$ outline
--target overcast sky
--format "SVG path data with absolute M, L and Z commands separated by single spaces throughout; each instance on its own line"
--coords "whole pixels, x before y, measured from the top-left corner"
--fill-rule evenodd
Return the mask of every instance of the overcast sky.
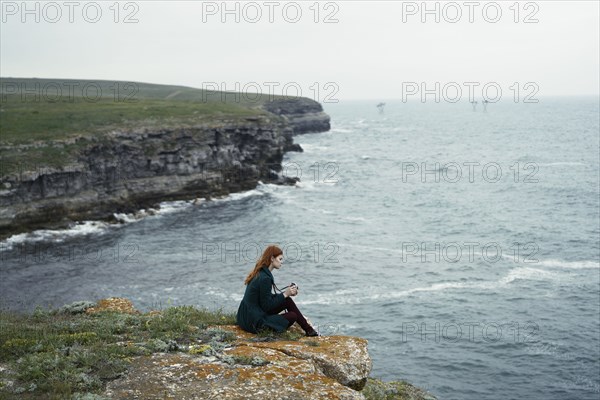
M 314 98 L 318 87 L 320 100 L 329 95 L 342 99 L 398 99 L 408 82 L 425 83 L 429 89 L 455 82 L 468 92 L 464 82 L 495 83 L 506 93 L 516 81 L 523 95 L 538 89 L 537 97 L 549 95 L 599 95 L 599 1 L 555 1 L 528 2 L 503 1 L 491 2 L 428 2 L 429 14 L 423 14 L 422 2 L 383 1 L 285 2 L 227 2 L 231 14 L 225 14 L 222 2 L 180 1 L 155 1 L 113 2 L 78 2 L 72 10 L 63 2 L 26 2 L 31 13 L 26 14 L 21 1 L 2 1 L 2 22 L 0 33 L 0 76 L 23 77 L 96 79 L 136 81 L 197 87 L 225 83 L 224 89 L 255 88 L 280 95 L 285 84 L 289 95 L 299 88 L 305 96 Z M 527 82 L 536 84 L 524 89 Z

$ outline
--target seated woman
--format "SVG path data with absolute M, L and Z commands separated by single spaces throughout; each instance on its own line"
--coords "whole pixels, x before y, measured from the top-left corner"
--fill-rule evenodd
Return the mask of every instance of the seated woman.
M 298 289 L 296 285 L 289 286 L 283 293 L 273 294 L 274 280 L 272 270 L 281 268 L 283 256 L 282 250 L 276 246 L 272 245 L 267 247 L 253 269 L 245 279 L 246 289 L 237 313 L 237 324 L 247 332 L 256 333 L 260 330 L 266 328 L 271 329 L 277 332 L 282 332 L 289 328 L 294 322 L 298 323 L 308 336 L 320 336 L 308 323 L 295 304 L 291 297 L 297 295 Z M 278 314 L 284 310 L 288 311 L 283 314 Z

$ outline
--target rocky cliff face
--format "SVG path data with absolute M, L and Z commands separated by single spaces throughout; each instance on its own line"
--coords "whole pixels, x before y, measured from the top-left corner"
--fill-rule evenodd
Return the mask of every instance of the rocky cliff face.
M 281 116 L 292 126 L 294 134 L 324 132 L 330 130 L 330 118 L 323 110 L 322 106 L 317 102 L 304 98 L 290 98 L 269 102 L 264 104 L 263 108 L 272 113 Z
M 133 398 L 154 399 L 170 398 L 185 399 L 299 399 L 327 399 L 364 400 L 364 396 L 358 391 L 364 387 L 372 365 L 365 339 L 346 336 L 321 337 L 311 340 L 305 338 L 295 341 L 255 342 L 255 335 L 249 335 L 234 326 L 220 328 L 236 334 L 237 339 L 217 357 L 182 353 L 157 353 L 149 357 L 139 357 L 134 360 L 127 375 L 108 384 L 104 396 L 115 399 L 129 399 Z M 248 360 L 242 365 L 240 360 Z
M 224 347 L 215 342 L 194 344 L 186 347 L 176 346 L 180 351 L 167 351 L 133 358 L 127 373 L 120 378 L 107 383 L 101 398 L 122 399 L 161 399 L 165 398 L 184 399 L 243 399 L 278 400 L 282 399 L 379 400 L 437 400 L 433 395 L 404 381 L 385 382 L 369 377 L 373 362 L 368 352 L 368 341 L 362 338 L 342 335 L 315 337 L 303 337 L 298 340 L 273 340 L 248 333 L 233 325 L 221 325 L 210 329 L 222 336 L 231 335 L 232 339 Z M 121 313 L 139 313 L 128 299 L 112 298 L 99 301 L 93 308 L 88 308 L 86 313 L 109 311 Z M 303 332 L 296 324 L 289 329 L 302 336 Z M 160 311 L 151 311 L 155 318 L 160 318 Z
M 46 168 L 0 177 L 0 238 L 32 229 L 65 227 L 73 220 L 110 219 L 113 213 L 131 212 L 155 206 L 161 201 L 217 196 L 254 188 L 259 180 L 265 182 L 288 183 L 277 177 L 285 151 L 302 151 L 293 141 L 292 134 L 323 131 L 329 128 L 329 117 L 323 113 L 320 105 L 307 99 L 296 99 L 296 101 L 285 101 L 279 106 L 275 101 L 264 107 L 273 110 L 274 117 L 256 116 L 239 121 L 177 129 L 150 130 L 141 128 L 133 131 L 116 131 L 88 142 L 81 138 L 82 148 L 75 162 L 61 168 Z M 54 143 L 59 148 L 64 144 Z

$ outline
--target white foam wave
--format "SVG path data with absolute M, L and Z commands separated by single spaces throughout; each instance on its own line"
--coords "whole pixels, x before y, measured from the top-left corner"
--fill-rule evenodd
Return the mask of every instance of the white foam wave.
M 191 206 L 200 204 L 206 200 L 203 198 L 197 198 L 192 200 L 182 200 L 161 202 L 158 209 L 151 208 L 149 209 L 143 209 L 139 210 L 134 213 L 113 213 L 114 218 L 122 224 L 127 224 L 137 222 L 147 217 L 158 215 L 163 215 L 172 213 L 191 207 Z
M 572 269 L 593 269 L 600 268 L 600 262 L 596 261 L 589 260 L 577 261 L 564 261 L 556 259 L 550 259 L 546 260 L 541 260 L 537 265 L 548 267 L 558 267 Z
M 239 193 L 233 193 L 226 196 L 222 198 L 218 198 L 213 201 L 218 202 L 224 202 L 235 201 L 254 196 L 261 196 L 267 193 L 257 189 L 253 189 L 248 191 Z
M 57 243 L 73 237 L 91 234 L 100 234 L 106 232 L 110 224 L 100 221 L 82 221 L 84 222 L 74 224 L 72 227 L 64 229 L 50 230 L 38 230 L 31 232 L 14 235 L 0 242 L 0 251 L 7 251 L 13 249 L 15 246 L 26 242 L 31 243 L 50 241 Z
M 319 295 L 314 298 L 303 301 L 302 304 L 357 304 L 374 301 L 392 300 L 408 296 L 415 293 L 424 292 L 435 292 L 456 289 L 487 289 L 498 284 L 495 282 L 479 282 L 475 283 L 465 282 L 442 282 L 422 287 L 418 287 L 396 292 L 388 290 L 384 292 L 375 293 L 365 296 L 352 296 L 359 291 L 355 290 L 348 290 L 344 292 L 338 291 L 332 294 Z M 364 292 L 361 288 L 360 293 Z
M 279 188 L 285 190 L 284 186 L 277 185 L 268 183 L 269 184 L 265 184 L 260 180 L 256 188 L 245 192 L 236 193 L 232 193 L 224 197 L 213 200 L 219 202 L 224 202 L 235 201 L 243 199 L 250 197 L 258 196 L 262 196 L 279 192 Z
M 323 209 L 316 209 L 303 206 L 300 206 L 300 208 L 302 208 L 304 210 L 316 213 L 320 213 L 330 215 L 335 214 L 334 212 L 329 210 Z
M 378 301 L 394 300 L 414 294 L 433 292 L 445 292 L 451 290 L 497 290 L 507 286 L 518 280 L 527 280 L 563 282 L 563 274 L 534 268 L 520 267 L 512 270 L 505 276 L 496 281 L 460 282 L 445 282 L 435 283 L 427 286 L 417 287 L 399 291 L 386 290 L 382 292 L 375 288 L 378 292 L 365 296 L 356 295 L 360 293 L 364 293 L 364 289 L 357 289 L 339 290 L 331 294 L 324 294 L 318 295 L 313 298 L 303 301 L 303 304 L 357 304 Z
M 499 283 L 504 284 L 508 284 L 513 282 L 516 280 L 526 280 L 549 281 L 557 281 L 561 280 L 560 274 L 540 269 L 525 267 L 517 268 L 512 270 L 504 277 L 500 279 Z
M 197 198 L 193 200 L 181 201 L 176 201 L 162 202 L 159 204 L 160 208 L 155 213 L 162 214 L 167 214 L 181 210 L 189 207 L 193 205 L 198 205 L 206 201 L 204 198 Z
M 312 180 L 308 179 L 308 180 L 301 181 L 297 181 L 295 184 L 296 187 L 299 188 L 307 190 L 315 190 L 317 189 L 317 185 L 318 183 Z
M 335 127 L 330 129 L 331 132 L 342 133 L 351 133 L 352 131 L 353 130 L 339 127 Z
M 300 144 L 300 145 L 305 152 L 312 152 L 328 150 L 328 147 L 326 146 L 322 146 L 311 144 Z
M 368 221 L 363 217 L 345 217 L 342 219 L 350 221 L 364 222 Z
M 550 163 L 539 163 L 538 166 L 582 166 L 586 164 L 579 162 L 552 162 Z
M 85 221 L 79 222 L 68 228 L 53 230 L 38 230 L 31 232 L 14 235 L 0 242 L 0 252 L 13 249 L 15 245 L 23 243 L 32 243 L 45 241 L 57 243 L 70 238 L 91 234 L 105 233 L 110 227 L 117 227 L 137 222 L 144 218 L 151 216 L 169 214 L 204 202 L 205 198 L 197 198 L 192 200 L 185 200 L 161 202 L 158 209 L 142 209 L 133 213 L 113 213 L 114 218 L 119 222 L 117 224 L 100 221 Z M 258 196 L 273 192 L 276 185 L 259 183 L 258 188 L 252 190 L 240 193 L 233 193 L 221 199 L 214 200 L 216 201 L 233 201 L 253 196 Z

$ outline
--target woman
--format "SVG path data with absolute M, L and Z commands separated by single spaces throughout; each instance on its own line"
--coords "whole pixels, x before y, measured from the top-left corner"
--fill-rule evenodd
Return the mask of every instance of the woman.
M 320 336 L 306 320 L 298 309 L 291 297 L 297 295 L 298 289 L 296 285 L 289 286 L 283 293 L 273 294 L 274 281 L 272 271 L 281 268 L 283 257 L 282 249 L 274 245 L 267 247 L 253 269 L 245 279 L 246 289 L 237 313 L 237 324 L 246 331 L 253 333 L 265 328 L 269 328 L 278 332 L 282 332 L 289 328 L 294 322 L 298 323 L 308 336 Z M 283 314 L 278 313 L 284 310 L 288 311 Z

